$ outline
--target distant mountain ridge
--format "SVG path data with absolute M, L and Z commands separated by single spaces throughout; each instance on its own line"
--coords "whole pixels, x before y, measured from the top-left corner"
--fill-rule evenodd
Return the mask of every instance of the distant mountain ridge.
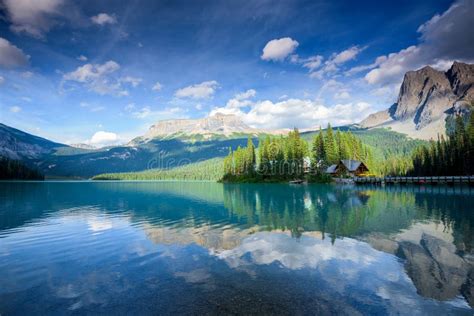
M 63 144 L 54 142 L 22 131 L 0 123 L 0 156 L 6 157 L 12 159 L 18 160 L 25 159 L 36 159 L 41 157 L 41 156 L 53 153 L 56 149 L 69 146 Z
M 413 138 L 429 139 L 446 134 L 447 123 L 456 114 L 463 114 L 470 111 L 470 103 L 474 101 L 474 64 L 455 62 L 447 72 L 437 70 L 427 66 L 415 71 L 410 71 L 405 74 L 400 90 L 397 102 L 388 109 L 370 115 L 359 124 L 362 128 L 389 127 L 396 131 L 407 134 Z
M 154 139 L 170 139 L 191 136 L 199 136 L 203 139 L 210 139 L 217 135 L 225 137 L 230 137 L 234 134 L 242 134 L 255 135 L 264 133 L 264 131 L 250 127 L 243 122 L 241 118 L 235 115 L 217 113 L 214 115 L 198 119 L 185 119 L 165 120 L 159 121 L 150 127 L 146 134 L 133 140 L 132 144 L 139 142 L 145 142 Z

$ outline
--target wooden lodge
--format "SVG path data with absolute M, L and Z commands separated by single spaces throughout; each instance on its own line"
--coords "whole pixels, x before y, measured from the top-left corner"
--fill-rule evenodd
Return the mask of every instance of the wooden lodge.
M 352 160 L 349 159 L 345 160 L 340 160 L 338 164 L 333 164 L 327 168 L 326 173 L 334 177 L 347 176 L 354 177 L 358 177 L 368 173 L 369 171 L 366 165 L 362 162 L 357 160 Z

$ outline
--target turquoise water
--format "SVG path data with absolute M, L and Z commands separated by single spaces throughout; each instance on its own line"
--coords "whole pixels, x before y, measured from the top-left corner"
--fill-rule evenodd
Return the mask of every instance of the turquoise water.
M 0 187 L 0 315 L 62 314 L 260 314 L 431 314 L 473 314 L 474 294 L 474 187 L 358 187 L 323 185 L 229 185 L 194 182 L 1 182 Z

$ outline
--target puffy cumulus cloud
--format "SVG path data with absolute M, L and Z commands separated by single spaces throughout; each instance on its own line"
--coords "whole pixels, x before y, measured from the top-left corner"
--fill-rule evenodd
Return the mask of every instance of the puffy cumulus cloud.
M 30 56 L 26 55 L 22 50 L 5 39 L 0 37 L 0 66 L 6 67 L 8 68 L 19 67 L 27 65 L 29 60 Z
M 110 24 L 116 24 L 117 22 L 116 16 L 114 15 L 110 15 L 106 13 L 101 13 L 97 15 L 92 17 L 91 16 L 91 21 L 95 24 L 103 26 L 103 25 Z
M 119 143 L 120 140 L 118 135 L 116 133 L 103 131 L 97 131 L 91 138 L 88 142 L 90 144 L 99 147 L 113 145 Z
M 207 81 L 197 84 L 185 87 L 186 88 L 178 89 L 175 93 L 175 97 L 180 98 L 206 99 L 212 97 L 218 87 L 218 82 L 213 80 L 214 81 Z
M 237 94 L 231 99 L 227 102 L 226 107 L 227 108 L 232 109 L 236 109 L 248 106 L 252 104 L 253 103 L 249 99 L 254 97 L 256 95 L 256 91 L 253 89 L 249 89 L 249 90 Z
M 357 122 L 363 119 L 372 108 L 370 104 L 363 102 L 339 104 L 332 106 L 326 106 L 315 101 L 302 99 L 288 99 L 275 103 L 269 100 L 254 102 L 248 105 L 249 109 L 245 111 L 241 108 L 228 103 L 228 106 L 214 108 L 209 115 L 215 115 L 216 113 L 231 114 L 239 116 L 248 125 L 256 128 L 273 129 L 298 127 L 299 128 L 306 128 L 325 125 L 329 122 L 335 125 L 343 125 Z
M 294 40 L 289 37 L 284 37 L 286 38 L 274 39 L 268 42 L 263 49 L 263 52 L 261 56 L 261 60 L 268 60 L 279 61 L 283 60 L 291 54 L 292 54 L 299 44 L 296 40 Z
M 255 96 L 256 94 L 256 90 L 252 89 L 250 89 L 244 92 L 240 93 L 239 93 L 234 96 L 235 99 L 239 100 L 243 100 L 251 98 Z
M 19 113 L 22 109 L 21 107 L 17 106 L 13 106 L 9 108 L 10 112 L 15 113 Z
M 408 47 L 397 52 L 389 54 L 377 67 L 366 74 L 365 79 L 369 84 L 392 84 L 400 82 L 405 72 L 428 65 L 444 70 L 451 65 L 454 60 L 469 62 L 474 62 L 474 17 L 474 2 L 469 0 L 455 2 L 448 10 L 441 14 L 436 15 L 417 29 L 421 35 L 419 44 Z
M 128 95 L 128 91 L 125 90 L 122 85 L 123 82 L 129 83 L 134 87 L 141 79 L 130 77 L 118 77 L 114 74 L 120 69 L 120 65 L 114 61 L 108 61 L 103 64 L 86 64 L 77 68 L 76 70 L 63 75 L 63 83 L 70 81 L 82 84 L 90 90 L 102 95 L 111 94 L 109 95 L 124 96 Z
M 108 61 L 103 64 L 87 64 L 83 66 L 79 67 L 74 71 L 64 75 L 64 79 L 68 80 L 72 80 L 83 83 L 89 81 L 93 79 L 99 78 L 105 75 L 110 74 L 120 69 L 120 65 L 114 61 Z
M 86 56 L 82 55 L 81 55 L 77 57 L 77 60 L 81 61 L 85 61 L 84 62 L 88 60 L 88 58 Z
M 155 91 L 161 91 L 161 90 L 163 87 L 161 83 L 159 82 L 157 82 L 153 85 L 152 90 Z
M 54 20 L 59 16 L 63 16 L 62 6 L 65 4 L 65 0 L 39 0 L 35 1 L 29 0 L 2 0 L 3 5 L 6 10 L 8 20 L 12 23 L 10 28 L 13 32 L 22 33 L 38 38 L 43 38 L 45 33 L 49 31 L 53 25 L 58 21 Z

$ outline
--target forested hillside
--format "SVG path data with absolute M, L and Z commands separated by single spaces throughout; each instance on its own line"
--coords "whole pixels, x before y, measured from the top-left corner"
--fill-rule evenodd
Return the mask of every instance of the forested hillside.
M 335 128 L 336 132 L 338 131 L 350 133 L 358 139 L 371 150 L 373 164 L 370 169 L 374 173 L 380 175 L 399 175 L 404 174 L 410 170 L 412 166 L 412 155 L 415 150 L 422 145 L 428 144 L 428 142 L 423 140 L 409 138 L 406 135 L 383 128 L 367 129 L 362 129 L 350 126 L 344 126 Z M 318 132 L 302 133 L 303 138 L 310 142 Z
M 410 175 L 421 176 L 470 175 L 474 175 L 474 112 L 471 112 L 469 119 L 466 126 L 462 117 L 458 116 L 455 121 L 455 126 L 453 132 L 449 134 L 448 139 L 441 137 L 435 142 L 433 141 L 428 145 L 419 147 L 415 152 L 413 158 L 413 168 L 408 172 Z
M 220 158 L 215 158 L 175 168 L 165 170 L 157 168 L 138 172 L 114 173 L 109 173 L 97 175 L 93 179 L 102 180 L 220 180 L 226 173 L 225 180 L 234 181 L 260 181 L 263 176 L 269 182 L 271 174 L 279 173 L 280 177 L 276 181 L 300 176 L 304 165 L 304 159 L 308 157 L 313 166 L 318 165 L 320 176 L 325 168 L 341 159 L 354 159 L 363 161 L 369 168 L 370 172 L 377 175 L 403 175 L 413 168 L 412 154 L 416 148 L 428 143 L 424 141 L 411 139 L 402 134 L 384 129 L 376 129 L 368 130 L 346 127 L 333 129 L 329 127 L 318 132 L 302 133 L 291 132 L 288 136 L 274 136 L 266 135 L 258 139 L 246 140 L 247 146 L 243 146 L 244 140 L 240 139 L 236 147 L 231 146 L 227 147 L 228 156 L 224 160 Z M 269 161 L 278 162 L 270 165 Z M 199 143 L 199 148 L 205 143 Z M 260 178 L 256 177 L 258 172 Z
M 217 181 L 223 177 L 223 158 L 216 158 L 185 165 L 170 169 L 152 169 L 139 172 L 117 173 L 100 174 L 91 178 L 94 180 L 196 180 Z
M 34 169 L 28 167 L 24 164 L 18 160 L 14 160 L 4 157 L 0 157 L 0 180 L 43 180 L 44 176 L 38 171 Z

